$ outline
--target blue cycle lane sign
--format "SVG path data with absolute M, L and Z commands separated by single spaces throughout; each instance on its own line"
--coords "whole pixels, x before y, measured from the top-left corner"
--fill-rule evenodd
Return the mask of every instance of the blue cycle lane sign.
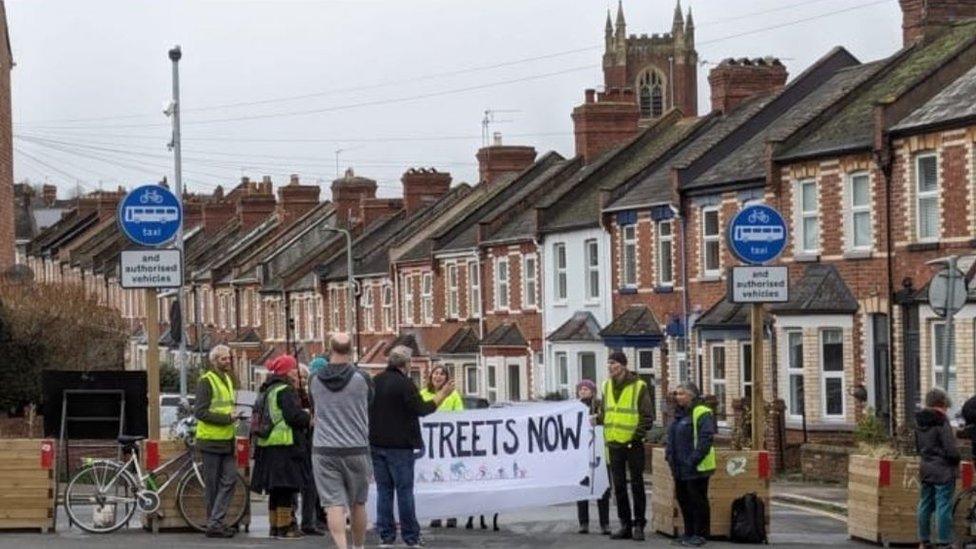
M 728 237 L 730 248 L 736 257 L 748 264 L 759 265 L 775 260 L 785 248 L 787 239 L 787 228 L 782 216 L 778 211 L 771 207 L 764 205 L 751 205 L 738 212 L 731 221 L 728 228 Z
M 737 266 L 732 268 L 729 280 L 729 300 L 734 303 L 757 303 L 786 302 L 789 298 L 788 268 L 784 266 L 771 266 L 765 265 L 778 258 L 785 248 L 787 240 L 787 228 L 782 216 L 776 209 L 765 205 L 752 205 L 743 209 L 736 214 L 728 225 L 727 238 L 730 249 L 735 256 L 750 266 Z
M 182 209 L 176 196 L 166 188 L 158 185 L 143 185 L 131 191 L 120 204 L 117 218 L 121 229 L 126 236 L 136 244 L 149 247 L 158 247 L 171 241 L 175 236 L 182 222 Z

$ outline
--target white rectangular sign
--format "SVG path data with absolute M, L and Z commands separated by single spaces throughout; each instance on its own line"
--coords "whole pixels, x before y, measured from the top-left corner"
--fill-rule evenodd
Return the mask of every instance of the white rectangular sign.
M 732 303 L 764 303 L 787 302 L 789 298 L 789 291 L 788 268 L 784 266 L 738 266 L 732 268 L 732 275 L 730 281 L 730 295 Z
M 568 503 L 581 500 L 599 498 L 609 487 L 601 428 L 591 427 L 588 409 L 576 400 L 553 403 L 537 403 L 459 412 L 439 412 L 421 419 L 421 431 L 424 445 L 415 462 L 415 506 L 419 520 L 497 513 L 522 508 Z M 375 517 L 376 501 L 374 485 L 371 489 L 368 513 Z
M 121 252 L 120 267 L 120 283 L 123 288 L 131 289 L 144 288 L 177 288 L 182 285 L 181 256 L 178 250 L 166 249 L 168 250 L 130 250 Z

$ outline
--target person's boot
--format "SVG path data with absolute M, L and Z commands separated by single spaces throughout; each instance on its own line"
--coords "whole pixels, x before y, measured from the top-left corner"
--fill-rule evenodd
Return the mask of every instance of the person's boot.
M 644 526 L 634 526 L 632 534 L 632 539 L 635 541 L 645 541 Z
M 300 539 L 304 537 L 303 535 L 296 525 L 292 520 L 292 507 L 279 507 L 277 510 L 278 524 L 278 534 L 275 539 Z
M 465 526 L 465 529 L 470 530 L 472 530 L 474 526 L 473 521 L 474 521 L 474 517 L 473 516 L 469 516 Z
M 588 523 L 580 523 L 578 531 L 579 534 L 588 534 L 589 530 Z
M 607 524 L 602 524 L 601 523 L 600 530 L 601 535 L 609 536 L 613 533 L 612 532 L 609 525 Z
M 455 518 L 450 518 L 446 520 L 446 527 L 449 528 L 456 528 L 457 526 L 457 519 Z
M 617 531 L 611 534 L 610 539 L 615 540 L 632 539 L 633 533 L 633 528 L 629 525 L 622 525 Z

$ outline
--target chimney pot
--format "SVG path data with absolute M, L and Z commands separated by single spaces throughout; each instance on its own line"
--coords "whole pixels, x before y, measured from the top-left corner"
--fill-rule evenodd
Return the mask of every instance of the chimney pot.
M 592 89 L 586 89 L 584 93 L 585 93 L 585 103 L 589 104 L 594 102 L 596 93 L 594 89 L 590 88 Z

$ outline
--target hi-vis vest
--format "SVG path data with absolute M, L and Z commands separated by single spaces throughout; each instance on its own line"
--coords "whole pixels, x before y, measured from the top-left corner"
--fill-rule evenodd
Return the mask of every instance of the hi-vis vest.
M 201 381 L 206 380 L 211 386 L 211 399 L 209 411 L 216 414 L 233 414 L 235 396 L 232 379 L 228 374 L 220 375 L 213 371 L 208 371 L 201 376 Z M 236 429 L 235 424 L 223 425 L 217 425 L 199 420 L 196 431 L 196 438 L 200 440 L 210 440 L 223 441 L 235 439 Z
M 278 403 L 278 396 L 280 392 L 286 388 L 286 384 L 282 383 L 277 385 L 268 392 L 266 406 L 268 406 L 269 413 L 272 424 L 272 430 L 267 438 L 257 438 L 257 444 L 260 447 L 275 446 L 288 446 L 293 444 L 293 432 L 291 428 L 284 419 L 282 411 Z
M 632 441 L 639 422 L 638 399 L 641 389 L 646 387 L 645 381 L 638 379 L 622 389 L 618 402 L 615 398 L 611 380 L 607 380 L 604 384 L 604 437 L 606 442 L 627 443 Z
M 698 422 L 701 417 L 712 413 L 711 408 L 702 404 L 700 404 L 694 407 L 692 414 L 694 446 L 697 450 L 698 442 Z M 714 445 L 710 447 L 708 453 L 697 466 L 697 471 L 702 472 L 708 472 L 716 470 L 716 457 Z
M 464 411 L 464 403 L 457 390 L 454 390 L 448 397 L 444 399 L 436 410 L 442 412 L 449 411 Z M 436 395 L 435 393 L 425 388 L 420 390 L 420 397 L 425 401 L 433 401 Z

